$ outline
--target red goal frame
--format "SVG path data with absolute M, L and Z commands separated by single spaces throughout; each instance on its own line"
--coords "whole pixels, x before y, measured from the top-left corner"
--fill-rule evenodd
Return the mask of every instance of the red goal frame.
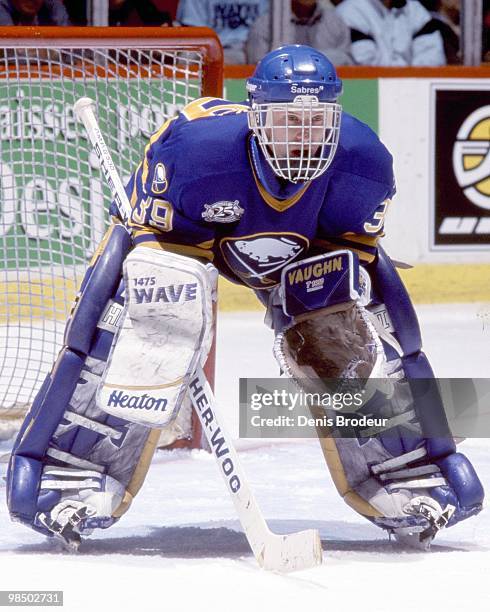
M 218 37 L 213 30 L 206 28 L 182 27 L 76 27 L 1 26 L 0 31 L 0 56 L 3 50 L 14 49 L 83 49 L 91 47 L 101 49 L 119 49 L 130 48 L 132 44 L 153 50 L 196 51 L 202 57 L 201 87 L 201 96 L 223 97 L 223 50 Z M 49 66 L 41 60 L 35 66 L 29 65 L 29 75 L 39 78 L 65 77 L 69 79 L 75 79 L 91 75 L 104 76 L 107 72 L 103 66 L 94 66 L 92 74 L 85 66 L 83 71 L 76 61 L 69 65 L 56 67 Z M 0 82 L 14 74 L 22 78 L 27 72 L 21 63 L 15 63 L 4 55 L 0 60 Z M 192 414 L 192 440 L 179 440 L 171 446 L 197 448 L 202 447 L 202 433 L 199 420 Z M 136 76 L 152 77 L 165 75 L 168 71 L 169 76 L 175 74 L 175 68 L 160 67 L 158 73 L 152 64 L 138 67 Z M 215 355 L 214 342 L 205 369 L 210 385 L 214 387 Z M 132 77 L 134 68 L 123 65 L 111 64 L 111 72 L 125 78 Z M 192 79 L 193 74 L 191 70 L 186 73 Z

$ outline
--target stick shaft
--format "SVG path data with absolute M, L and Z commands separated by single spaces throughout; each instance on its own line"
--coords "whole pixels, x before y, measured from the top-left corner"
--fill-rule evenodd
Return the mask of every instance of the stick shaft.
M 74 105 L 75 113 L 84 125 L 94 150 L 100 163 L 102 172 L 109 186 L 120 215 L 129 231 L 128 225 L 131 214 L 131 206 L 118 172 L 113 162 L 112 157 L 99 126 L 94 111 L 95 105 L 94 101 L 89 98 L 81 98 Z
M 248 483 L 236 451 L 218 410 L 214 396 L 202 369 L 199 367 L 192 378 L 189 387 L 189 392 L 193 406 L 198 416 L 212 452 L 218 464 L 220 471 L 235 507 L 254 555 L 262 567 L 268 538 L 271 534 Z

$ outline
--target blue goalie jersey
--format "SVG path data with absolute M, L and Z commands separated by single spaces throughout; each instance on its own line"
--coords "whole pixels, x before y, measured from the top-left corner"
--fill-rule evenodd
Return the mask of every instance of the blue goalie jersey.
M 136 242 L 212 261 L 221 273 L 231 280 L 259 291 L 269 289 L 279 282 L 282 268 L 290 262 L 318 252 L 346 248 L 356 251 L 363 262 L 370 262 L 375 255 L 377 242 L 383 231 L 384 218 L 394 187 L 391 155 L 370 128 L 345 112 L 342 117 L 339 145 L 334 160 L 325 173 L 310 182 L 293 184 L 276 177 L 261 154 L 247 123 L 248 106 L 213 98 L 203 98 L 189 104 L 177 117 L 166 122 L 151 138 L 146 148 L 143 160 L 128 183 L 127 190 L 133 210 L 131 220 Z

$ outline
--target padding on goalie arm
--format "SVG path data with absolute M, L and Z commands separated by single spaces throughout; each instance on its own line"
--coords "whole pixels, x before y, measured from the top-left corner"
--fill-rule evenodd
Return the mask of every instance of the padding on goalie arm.
M 46 535 L 58 535 L 67 545 L 77 548 L 81 534 L 88 534 L 92 529 L 109 527 L 126 511 L 144 481 L 161 430 L 176 417 L 197 362 L 204 363 L 212 341 L 212 314 L 216 275 L 213 267 L 189 258 L 143 247 L 132 249 L 130 237 L 122 226 L 116 225 L 109 230 L 86 273 L 75 307 L 66 328 L 64 346 L 38 394 L 15 442 L 8 470 L 7 501 L 11 517 Z
M 456 449 L 446 418 L 438 386 L 428 361 L 421 349 L 421 335 L 416 315 L 405 288 L 392 262 L 380 247 L 377 257 L 369 267 L 372 288 L 355 255 L 339 251 L 315 257 L 287 266 L 283 273 L 280 290 L 271 296 L 270 319 L 275 322 L 276 335 L 275 354 L 283 372 L 295 379 L 299 386 L 309 392 L 362 389 L 366 399 L 353 416 L 367 418 L 349 422 L 362 423 L 358 427 L 319 429 L 319 436 L 324 455 L 338 491 L 351 507 L 374 523 L 411 545 L 427 547 L 437 532 L 481 511 L 484 494 L 482 486 L 470 461 Z M 320 406 L 311 406 L 311 411 L 315 417 L 327 412 Z M 324 379 L 338 379 L 334 386 Z M 368 417 L 375 426 L 365 426 Z M 352 413 L 352 407 L 342 412 Z

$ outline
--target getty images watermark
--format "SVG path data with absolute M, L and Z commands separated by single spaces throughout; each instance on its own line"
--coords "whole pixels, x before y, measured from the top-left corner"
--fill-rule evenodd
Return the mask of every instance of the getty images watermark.
M 419 419 L 431 419 L 431 429 L 433 437 L 490 437 L 490 379 L 422 379 L 406 380 L 376 379 L 362 380 L 358 379 L 332 380 L 303 379 L 300 386 L 291 379 L 280 378 L 276 379 L 240 379 L 240 438 L 302 438 L 323 436 L 346 437 L 370 437 L 379 433 L 398 436 L 397 427 L 402 426 L 411 430 L 415 436 L 420 433 Z
M 283 427 L 293 428 L 314 427 L 359 427 L 374 426 L 385 427 L 389 418 L 382 417 L 376 418 L 358 414 L 350 414 L 363 406 L 365 391 L 349 392 L 309 392 L 298 390 L 275 389 L 271 392 L 267 391 L 257 391 L 252 393 L 250 397 L 250 410 L 256 412 L 250 416 L 250 423 L 254 428 Z M 324 413 L 313 416 L 309 409 L 311 407 L 320 407 L 324 409 Z M 274 410 L 284 410 L 285 414 L 277 414 L 273 416 L 268 413 Z M 349 414 L 340 414 L 340 410 L 348 410 Z

